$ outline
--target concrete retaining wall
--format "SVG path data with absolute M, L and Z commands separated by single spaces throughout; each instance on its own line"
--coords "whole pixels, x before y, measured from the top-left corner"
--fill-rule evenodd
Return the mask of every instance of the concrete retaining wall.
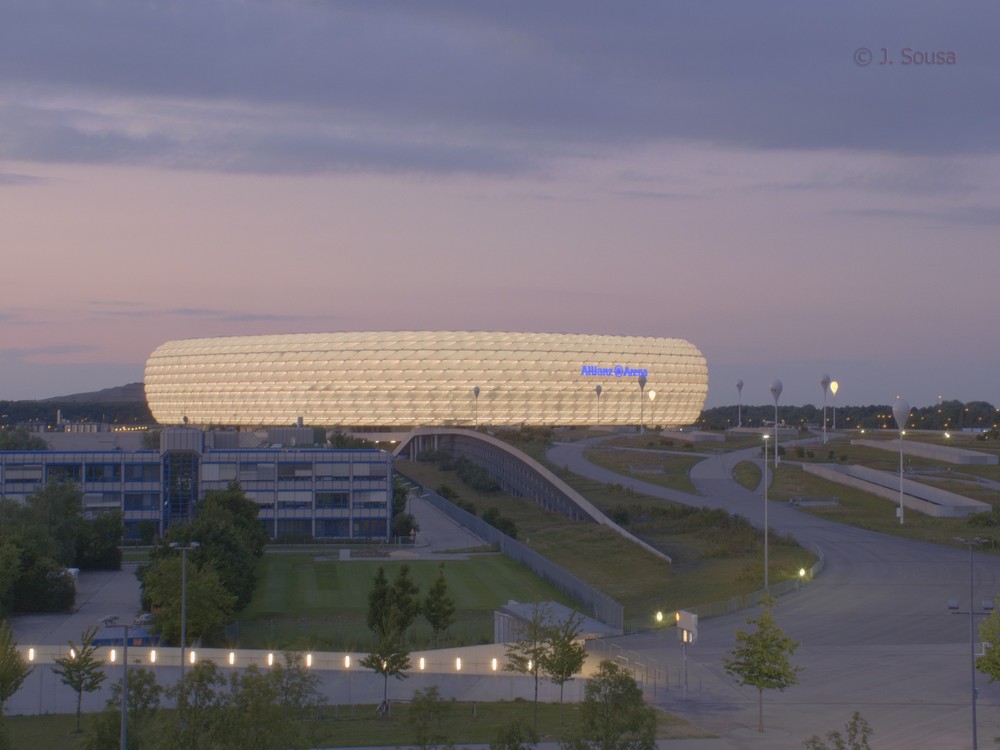
M 998 465 L 1000 458 L 995 454 L 989 454 L 962 448 L 937 445 L 903 439 L 903 454 L 941 461 L 956 465 Z M 898 439 L 894 440 L 852 440 L 851 444 L 894 452 L 898 455 L 900 448 Z
M 919 483 L 903 477 L 903 506 L 934 517 L 957 518 L 988 511 L 992 507 L 985 503 L 950 492 Z M 856 488 L 894 502 L 899 502 L 899 475 L 858 466 L 843 467 L 829 464 L 812 464 L 806 463 L 801 465 L 805 471 L 837 483 Z

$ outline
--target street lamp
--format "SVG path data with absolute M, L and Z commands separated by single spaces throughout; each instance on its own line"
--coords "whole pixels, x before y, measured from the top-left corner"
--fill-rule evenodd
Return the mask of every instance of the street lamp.
M 979 537 L 968 539 L 956 537 L 956 541 L 967 546 L 969 550 L 969 586 L 970 596 L 968 612 L 960 612 L 957 600 L 948 601 L 948 606 L 953 614 L 969 614 L 971 681 L 971 716 L 973 741 L 972 750 L 978 750 L 978 738 L 976 708 L 977 697 L 976 678 L 976 664 L 974 616 L 988 614 L 993 608 L 992 601 L 983 601 L 983 612 L 975 612 L 973 603 L 974 598 L 973 547 L 981 544 L 987 540 Z
M 781 381 L 774 378 L 770 387 L 770 391 L 773 397 L 775 407 L 774 430 L 775 441 L 774 458 L 774 465 L 777 469 L 778 461 L 778 400 L 783 389 Z
M 186 637 L 186 598 L 187 576 L 186 570 L 187 566 L 187 552 L 192 549 L 196 549 L 200 547 L 200 543 L 196 541 L 192 541 L 185 545 L 181 545 L 176 542 L 170 543 L 171 548 L 180 550 L 182 555 L 182 590 L 181 613 L 181 644 L 180 677 L 182 683 L 184 676 L 185 665 Z
M 765 594 L 768 590 L 769 584 L 769 578 L 768 571 L 769 567 L 768 552 L 768 479 L 767 472 L 768 468 L 767 451 L 767 447 L 769 436 L 766 432 L 763 436 L 764 442 L 763 483 L 764 513 L 764 588 Z
M 836 402 L 835 404 L 836 397 L 839 387 L 839 383 L 836 381 L 832 381 L 830 384 L 830 389 L 833 396 L 832 413 L 832 427 L 833 431 L 836 431 Z
M 473 387 L 473 392 L 475 404 L 474 416 L 475 426 L 478 430 L 478 400 L 480 393 L 480 387 L 478 386 Z
M 643 398 L 644 394 L 644 389 L 647 382 L 646 376 L 640 375 L 637 380 L 640 388 L 640 434 L 644 434 L 644 418 L 643 414 L 644 402 Z
M 823 389 L 823 443 L 827 444 L 827 429 L 826 406 L 826 400 L 827 392 L 831 383 L 830 375 L 824 374 L 820 382 L 820 384 Z
M 737 428 L 742 428 L 741 409 L 741 394 L 744 383 L 742 379 L 737 379 L 736 386 L 738 394 L 738 421 Z
M 600 398 L 602 391 L 602 387 L 599 383 L 595 388 L 595 390 L 597 401 L 597 422 L 600 426 Z
M 903 490 L 903 438 L 910 411 L 910 407 L 907 401 L 897 396 L 896 401 L 893 407 L 893 415 L 899 430 L 899 504 L 897 515 L 902 526 L 904 519 Z
M 656 397 L 656 391 L 651 389 L 649 393 L 648 392 L 648 397 L 651 403 L 651 423 L 655 426 L 655 422 L 653 412 L 653 403 Z

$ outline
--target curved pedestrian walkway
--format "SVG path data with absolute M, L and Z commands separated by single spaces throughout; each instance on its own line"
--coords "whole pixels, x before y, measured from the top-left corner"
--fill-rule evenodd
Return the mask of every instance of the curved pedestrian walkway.
M 798 749 L 806 737 L 841 728 L 856 709 L 875 729 L 873 748 L 947 750 L 972 747 L 969 617 L 951 615 L 945 602 L 957 598 L 968 612 L 971 564 L 966 551 L 914 541 L 829 522 L 781 503 L 771 502 L 768 511 L 769 526 L 779 533 L 793 535 L 802 545 L 821 548 L 826 563 L 823 573 L 803 589 L 782 598 L 775 615 L 780 626 L 801 644 L 792 661 L 803 668 L 796 687 L 765 693 L 765 733 L 757 733 L 757 695 L 754 689 L 741 688 L 725 675 L 721 663 L 745 617 L 736 615 L 701 621 L 698 642 L 688 649 L 688 700 L 680 689 L 681 653 L 674 631 L 653 631 L 616 640 L 618 648 L 667 664 L 669 689 L 660 688 L 650 701 L 719 734 L 725 744 L 704 747 Z M 553 446 L 548 460 L 601 482 L 617 482 L 651 496 L 700 507 L 722 508 L 746 517 L 759 528 L 764 523 L 762 493 L 748 491 L 733 480 L 731 471 L 740 460 L 759 461 L 759 448 L 712 456 L 694 467 L 690 475 L 699 495 L 674 491 L 614 473 L 585 461 L 583 452 L 593 441 Z M 1000 686 L 988 684 L 985 675 L 978 675 L 978 735 L 985 747 L 1000 733 Z M 1000 559 L 976 554 L 971 569 L 974 602 L 995 597 L 1000 587 Z

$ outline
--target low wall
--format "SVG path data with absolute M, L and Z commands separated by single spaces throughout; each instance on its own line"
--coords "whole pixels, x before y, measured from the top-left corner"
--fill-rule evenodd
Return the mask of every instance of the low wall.
M 931 444 L 903 439 L 903 454 L 949 463 L 956 465 L 998 465 L 1000 459 L 997 455 L 961 448 Z M 894 452 L 898 455 L 900 448 L 900 440 L 865 440 L 852 440 L 851 444 Z
M 992 507 L 987 504 L 958 494 L 919 483 L 903 477 L 903 506 L 933 517 L 958 518 L 989 511 Z M 807 472 L 828 480 L 864 491 L 894 502 L 899 502 L 899 475 L 858 466 L 840 466 L 829 464 L 817 464 L 803 463 L 802 468 Z

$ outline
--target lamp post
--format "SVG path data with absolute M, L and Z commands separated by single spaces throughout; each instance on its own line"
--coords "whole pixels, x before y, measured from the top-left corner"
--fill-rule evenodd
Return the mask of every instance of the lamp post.
M 959 611 L 957 600 L 949 601 L 948 605 L 953 614 L 969 614 L 969 622 L 971 683 L 971 700 L 972 750 L 978 750 L 978 737 L 976 707 L 977 700 L 976 673 L 975 635 L 974 618 L 976 614 L 983 615 L 988 614 L 993 607 L 992 602 L 983 601 L 984 611 L 976 612 L 974 606 L 974 587 L 973 548 L 987 540 L 978 537 L 970 539 L 956 537 L 956 541 L 967 546 L 969 550 L 969 590 L 970 594 L 969 609 L 968 613 Z
M 769 584 L 769 578 L 768 571 L 769 567 L 768 550 L 768 478 L 767 473 L 768 469 L 767 450 L 769 435 L 765 433 L 763 436 L 764 442 L 763 483 L 764 513 L 764 588 L 765 594 L 768 590 Z
M 774 465 L 777 469 L 778 461 L 778 400 L 783 389 L 781 381 L 774 378 L 770 387 L 770 391 L 773 397 L 775 407 L 774 430 L 775 441 L 774 458 Z
M 653 403 L 657 397 L 656 391 L 651 389 L 649 393 L 648 392 L 648 397 L 651 403 L 651 422 L 654 426 L 655 430 L 655 422 L 653 410 Z
M 907 401 L 897 396 L 896 401 L 893 407 L 893 414 L 899 430 L 899 506 L 897 514 L 901 525 L 903 524 L 904 520 L 903 487 L 903 438 L 907 421 L 909 417 L 910 407 Z
M 597 401 L 597 420 L 598 426 L 600 423 L 600 398 L 602 391 L 602 387 L 599 383 L 595 388 L 595 390 Z
M 474 401 L 475 405 L 474 412 L 474 418 L 475 428 L 478 429 L 478 400 L 480 393 L 480 387 L 476 385 L 473 389 Z
M 738 421 L 737 428 L 742 428 L 741 409 L 741 394 L 743 387 L 744 383 L 742 379 L 737 379 L 736 386 L 738 394 Z
M 832 381 L 830 384 L 830 389 L 833 396 L 832 413 L 832 428 L 835 433 L 836 430 L 836 402 L 835 404 L 836 397 L 839 387 L 839 383 L 836 381 Z
M 185 667 L 186 635 L 186 598 L 187 576 L 186 570 L 187 566 L 187 552 L 192 549 L 196 549 L 201 546 L 199 542 L 193 541 L 185 545 L 181 545 L 175 542 L 170 544 L 170 547 L 180 550 L 182 555 L 181 620 L 180 678 L 182 683 L 184 676 Z
M 827 392 L 831 383 L 830 375 L 824 374 L 820 382 L 820 384 L 823 390 L 823 443 L 827 444 L 827 429 L 826 406 L 826 400 Z
M 640 375 L 637 380 L 640 388 L 640 434 L 644 434 L 644 389 L 647 382 L 646 376 Z

